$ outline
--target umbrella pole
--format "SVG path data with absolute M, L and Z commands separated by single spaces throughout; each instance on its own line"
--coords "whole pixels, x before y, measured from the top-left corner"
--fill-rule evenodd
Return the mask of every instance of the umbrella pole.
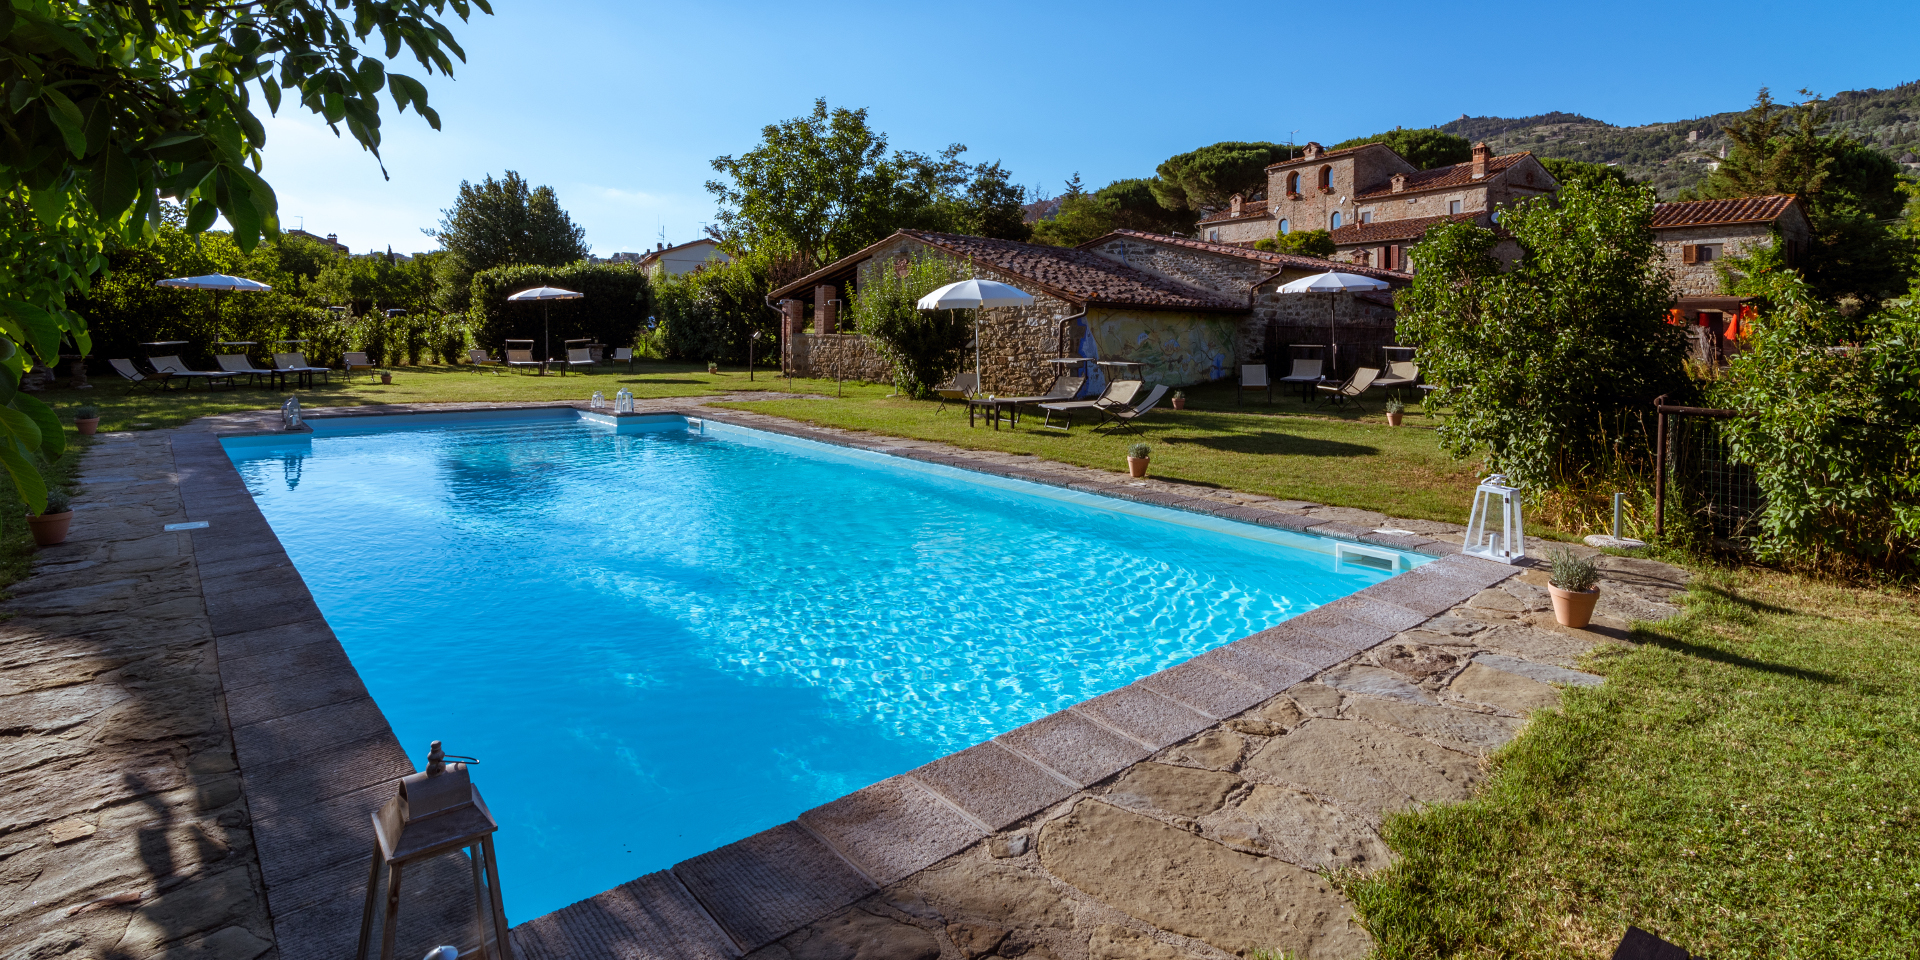
M 550 340 L 550 306 L 543 302 L 543 331 L 542 352 L 546 354 L 542 363 L 541 375 L 547 375 L 547 364 L 551 361 Z
M 982 366 L 981 362 L 979 308 L 975 307 L 975 348 L 976 358 L 976 394 L 984 393 L 984 386 L 982 382 Z

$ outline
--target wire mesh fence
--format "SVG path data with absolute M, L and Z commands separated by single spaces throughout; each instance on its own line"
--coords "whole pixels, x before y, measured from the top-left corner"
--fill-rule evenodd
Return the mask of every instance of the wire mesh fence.
M 1766 506 L 1752 467 L 1737 461 L 1730 448 L 1725 429 L 1731 420 L 1744 415 L 1736 410 L 1656 405 L 1661 418 L 1659 433 L 1663 468 L 1656 490 L 1659 531 L 1664 535 L 1667 525 L 1678 522 L 1710 536 L 1716 545 L 1744 551 Z

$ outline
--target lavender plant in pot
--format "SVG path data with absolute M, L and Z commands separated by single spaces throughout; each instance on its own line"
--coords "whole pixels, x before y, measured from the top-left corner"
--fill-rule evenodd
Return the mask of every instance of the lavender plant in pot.
M 82 405 L 75 410 L 74 417 L 74 423 L 79 433 L 84 436 L 94 435 L 97 429 L 100 417 L 97 408 L 92 405 Z
M 1171 401 L 1173 408 L 1177 410 L 1182 410 L 1186 408 L 1187 398 L 1183 391 L 1175 391 L 1172 396 Z
M 1131 477 L 1144 478 L 1147 473 L 1151 449 L 1147 443 L 1135 443 L 1129 448 L 1127 460 Z
M 1565 548 L 1549 552 L 1548 559 L 1550 564 L 1549 589 L 1556 621 L 1564 626 L 1577 629 L 1586 627 L 1590 621 L 1599 595 L 1597 584 L 1601 575 L 1593 560 L 1577 556 Z
M 46 509 L 39 514 L 29 514 L 27 519 L 31 534 L 36 544 L 40 546 L 49 546 L 59 544 L 67 538 L 72 514 L 69 498 L 63 490 L 52 488 L 47 491 Z
M 1404 402 L 1396 398 L 1389 398 L 1385 404 L 1385 415 L 1390 426 L 1395 427 L 1401 426 L 1405 407 Z

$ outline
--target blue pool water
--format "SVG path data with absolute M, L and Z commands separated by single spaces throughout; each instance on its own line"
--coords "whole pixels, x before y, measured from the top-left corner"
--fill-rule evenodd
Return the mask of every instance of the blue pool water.
M 1021 725 L 1353 592 L 1390 574 L 1334 559 L 1327 541 L 715 424 L 690 433 L 676 417 L 628 434 L 561 410 L 515 417 L 318 421 L 311 441 L 252 438 L 227 441 L 230 455 L 403 744 L 419 764 L 430 739 L 483 761 L 474 772 L 496 816 L 507 912 L 517 923 L 778 823 L 826 801 Z

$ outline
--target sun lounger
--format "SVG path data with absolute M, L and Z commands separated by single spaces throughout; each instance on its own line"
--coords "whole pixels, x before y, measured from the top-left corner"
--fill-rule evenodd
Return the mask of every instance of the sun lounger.
M 1340 403 L 1350 400 L 1357 405 L 1362 394 L 1373 385 L 1380 372 L 1377 368 L 1357 368 L 1354 375 L 1345 382 L 1338 385 L 1323 383 L 1317 386 L 1322 402 Z
M 170 373 L 160 372 L 150 377 L 139 372 L 130 359 L 110 359 L 110 364 L 114 370 L 134 387 L 167 390 L 174 381 Z M 187 381 L 180 381 L 184 387 Z
M 1095 432 L 1110 426 L 1115 427 L 1117 432 L 1123 432 L 1128 429 L 1139 430 L 1135 422 L 1149 413 L 1166 394 L 1169 389 L 1164 385 L 1155 385 L 1145 401 L 1138 404 L 1115 404 L 1103 409 L 1108 418 L 1094 428 Z
M 949 383 L 936 387 L 934 392 L 939 396 L 942 409 L 950 401 L 964 401 L 978 390 L 978 379 L 976 373 L 964 372 L 955 375 Z
M 273 355 L 275 368 L 285 374 L 295 374 L 305 383 L 310 385 L 312 376 L 317 373 L 321 375 L 329 381 L 331 372 L 328 368 L 311 366 L 302 353 L 277 353 Z
M 1301 384 L 1303 399 L 1311 395 L 1314 388 L 1323 378 L 1323 361 L 1319 359 L 1294 359 L 1288 376 L 1280 378 L 1279 383 Z
M 342 360 L 344 369 L 349 381 L 356 370 L 366 370 L 371 375 L 375 368 L 375 364 L 371 361 L 365 352 L 345 352 Z
M 1264 364 L 1249 364 L 1241 366 L 1239 383 L 1236 396 L 1238 403 L 1244 403 L 1244 392 L 1248 389 L 1264 389 L 1267 396 L 1267 402 L 1271 404 L 1273 397 L 1273 384 L 1268 375 L 1268 367 Z
M 591 355 L 591 348 L 572 348 L 567 350 L 567 358 L 563 363 L 561 369 L 563 376 L 570 368 L 591 368 L 595 362 Z
M 538 361 L 533 358 L 533 352 L 530 347 L 523 349 L 519 349 L 508 347 L 504 352 L 506 358 L 505 362 L 508 367 L 538 367 L 544 372 L 546 365 L 545 361 Z
M 1011 404 L 1015 422 L 1017 423 L 1020 406 L 1049 402 L 1064 402 L 1073 400 L 1084 385 L 1086 377 L 1073 375 L 1061 375 L 1056 377 L 1045 393 L 1039 395 L 1022 397 L 1001 398 L 1002 402 Z
M 1412 361 L 1394 361 L 1389 364 L 1383 375 L 1375 380 L 1373 386 L 1391 389 L 1418 385 L 1419 379 L 1419 365 Z
M 503 372 L 502 362 L 491 358 L 487 350 L 483 348 L 471 348 L 469 352 L 469 362 L 476 370 L 491 367 L 497 373 Z
M 1130 404 L 1144 384 L 1141 380 L 1121 380 L 1112 382 L 1102 396 L 1093 400 L 1038 404 L 1046 412 L 1043 427 L 1054 429 L 1068 430 L 1071 426 L 1071 415 L 1077 411 L 1099 411 L 1109 406 Z M 1057 426 L 1050 422 L 1055 413 L 1061 415 L 1063 420 L 1062 424 Z
M 282 375 L 279 370 L 255 368 L 248 357 L 243 355 L 217 355 L 216 360 L 223 371 L 239 376 L 248 376 L 251 383 L 257 383 L 261 377 L 267 378 L 270 385 Z
M 157 371 L 170 374 L 173 378 L 183 379 L 190 384 L 195 381 L 206 382 L 211 390 L 214 381 L 225 380 L 231 388 L 237 386 L 234 374 L 222 371 L 197 371 L 189 369 L 178 356 L 149 357 L 149 361 Z

